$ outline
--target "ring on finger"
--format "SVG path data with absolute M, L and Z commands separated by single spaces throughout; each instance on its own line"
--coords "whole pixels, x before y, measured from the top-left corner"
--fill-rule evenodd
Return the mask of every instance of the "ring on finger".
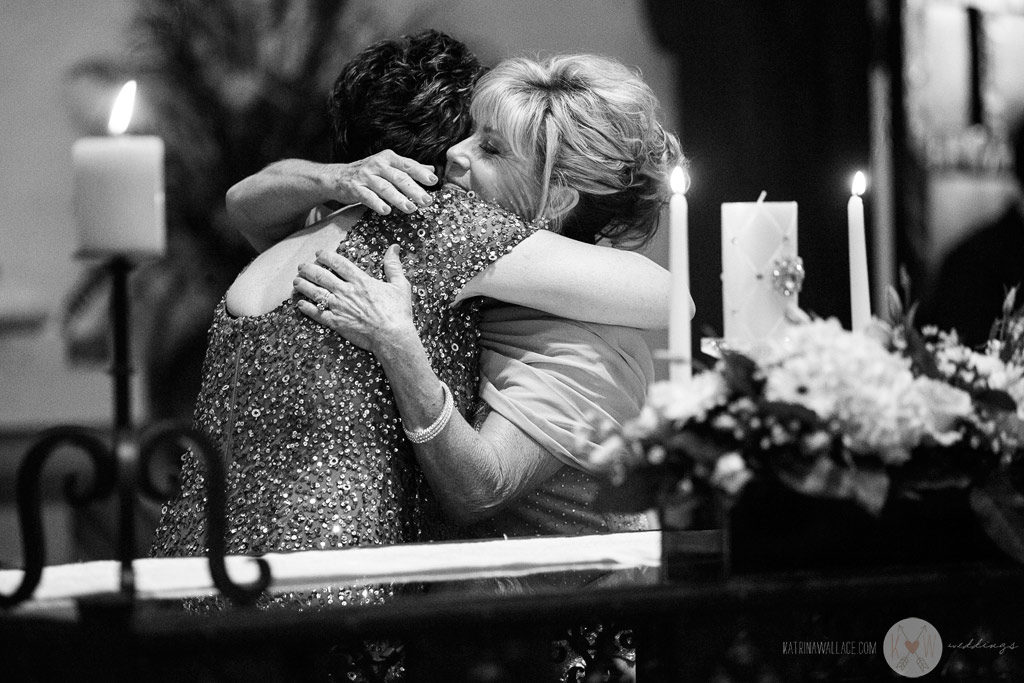
M 317 299 L 316 307 L 319 312 L 324 312 L 328 307 L 328 303 L 330 294 L 325 291 L 320 295 Z

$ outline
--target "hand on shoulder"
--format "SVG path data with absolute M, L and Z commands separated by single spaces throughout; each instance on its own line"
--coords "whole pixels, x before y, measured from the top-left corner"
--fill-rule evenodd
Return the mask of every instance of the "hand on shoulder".
M 324 166 L 325 182 L 337 200 L 344 204 L 361 203 L 381 215 L 388 215 L 393 207 L 407 213 L 412 213 L 418 209 L 429 205 L 431 201 L 430 194 L 420 186 L 433 186 L 438 182 L 431 167 L 388 150 L 384 150 L 366 158 L 350 163 L 329 164 Z

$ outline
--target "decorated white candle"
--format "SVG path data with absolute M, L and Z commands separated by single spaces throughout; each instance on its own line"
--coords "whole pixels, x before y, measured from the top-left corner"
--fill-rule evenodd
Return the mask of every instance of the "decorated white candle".
M 79 235 L 78 254 L 84 256 L 108 256 L 113 255 L 140 256 L 164 254 L 166 245 L 164 180 L 163 176 L 164 144 L 159 137 L 125 135 L 132 116 L 136 87 L 135 81 L 129 81 L 122 88 L 114 103 L 108 126 L 110 137 L 93 137 L 80 139 L 73 145 L 74 203 Z
M 797 202 L 767 202 L 762 199 L 755 202 L 723 203 L 721 213 L 723 310 L 724 340 L 735 343 L 752 343 L 769 338 L 783 337 L 787 326 L 787 311 L 791 305 L 797 305 L 803 270 L 797 255 Z
M 685 382 L 691 378 L 691 353 L 690 285 L 688 247 L 688 205 L 685 195 L 689 182 L 688 176 L 681 167 L 676 167 L 670 177 L 672 195 L 669 205 L 670 250 L 669 267 L 671 274 L 671 286 L 669 330 L 670 381 Z
M 850 284 L 851 326 L 854 331 L 864 330 L 869 324 L 871 319 L 870 297 L 863 201 L 861 196 L 866 188 L 866 179 L 862 171 L 857 171 L 852 181 L 851 194 L 848 204 L 848 232 Z

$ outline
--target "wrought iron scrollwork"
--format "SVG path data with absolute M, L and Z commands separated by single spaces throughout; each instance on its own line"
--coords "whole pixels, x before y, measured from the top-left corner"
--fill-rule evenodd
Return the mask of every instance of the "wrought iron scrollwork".
M 54 452 L 64 448 L 75 448 L 86 453 L 90 458 L 94 474 L 86 487 L 80 487 L 77 479 L 71 474 L 65 482 L 65 495 L 72 504 L 78 505 L 105 497 L 114 489 L 116 477 L 116 464 L 108 443 L 96 430 L 79 427 L 56 427 L 44 432 L 25 455 L 17 473 L 17 501 L 21 529 L 24 569 L 21 584 L 9 595 L 0 595 L 0 608 L 12 607 L 28 599 L 39 585 L 45 564 L 45 543 L 42 519 L 40 483 L 45 463 Z
M 254 558 L 259 570 L 259 578 L 249 584 L 239 584 L 234 582 L 227 573 L 225 562 L 225 476 L 223 464 L 214 447 L 203 433 L 186 424 L 176 423 L 162 423 L 149 428 L 142 437 L 140 452 L 140 490 L 158 500 L 167 499 L 167 491 L 154 478 L 153 458 L 165 451 L 164 446 L 174 445 L 190 449 L 205 465 L 205 476 L 207 487 L 207 542 L 211 576 L 219 591 L 237 604 L 246 605 L 252 604 L 269 585 L 271 578 L 269 565 L 263 558 Z
M 113 427 L 109 440 L 95 430 L 73 426 L 58 427 L 44 432 L 28 451 L 18 471 L 17 494 L 24 553 L 24 569 L 21 583 L 11 595 L 0 594 L 0 608 L 10 608 L 30 598 L 41 581 L 46 558 L 41 511 L 40 479 L 47 457 L 61 448 L 74 447 L 86 452 L 92 460 L 94 475 L 89 486 L 82 487 L 74 477 L 65 481 L 64 493 L 75 507 L 107 497 L 116 490 L 119 504 L 119 532 L 118 555 L 121 565 L 119 605 L 130 609 L 135 593 L 132 563 L 135 556 L 134 520 L 137 494 L 141 493 L 155 499 L 166 500 L 172 493 L 157 483 L 152 470 L 155 457 L 170 446 L 189 448 L 206 464 L 207 494 L 207 525 L 210 571 L 215 586 L 228 598 L 240 605 L 251 605 L 271 582 L 269 565 L 262 559 L 256 559 L 260 578 L 249 584 L 235 584 L 228 575 L 225 564 L 225 474 L 220 455 L 207 437 L 187 423 L 175 422 L 159 423 L 139 434 L 132 425 L 131 405 L 128 278 L 133 265 L 126 257 L 114 257 L 106 264 L 112 280 L 111 311 L 112 333 Z

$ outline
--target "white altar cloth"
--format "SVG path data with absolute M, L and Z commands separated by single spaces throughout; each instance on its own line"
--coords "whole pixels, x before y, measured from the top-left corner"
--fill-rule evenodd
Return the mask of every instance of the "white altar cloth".
M 484 540 L 463 542 L 395 545 L 263 555 L 270 565 L 272 576 L 271 591 L 314 589 L 326 585 L 357 585 L 398 582 L 456 580 L 525 575 L 566 570 L 612 570 L 661 566 L 661 531 L 645 531 L 570 537 L 545 537 Z M 44 567 L 42 579 L 31 600 L 17 607 L 21 610 L 48 609 L 84 596 L 118 591 L 120 563 L 107 560 Z M 216 594 L 206 557 L 184 558 L 137 559 L 133 564 L 137 594 L 140 599 L 165 599 Z M 252 557 L 230 556 L 226 561 L 228 573 L 235 582 L 250 582 L 258 576 Z M 22 570 L 4 570 L 0 572 L 0 591 L 11 594 L 22 580 Z

